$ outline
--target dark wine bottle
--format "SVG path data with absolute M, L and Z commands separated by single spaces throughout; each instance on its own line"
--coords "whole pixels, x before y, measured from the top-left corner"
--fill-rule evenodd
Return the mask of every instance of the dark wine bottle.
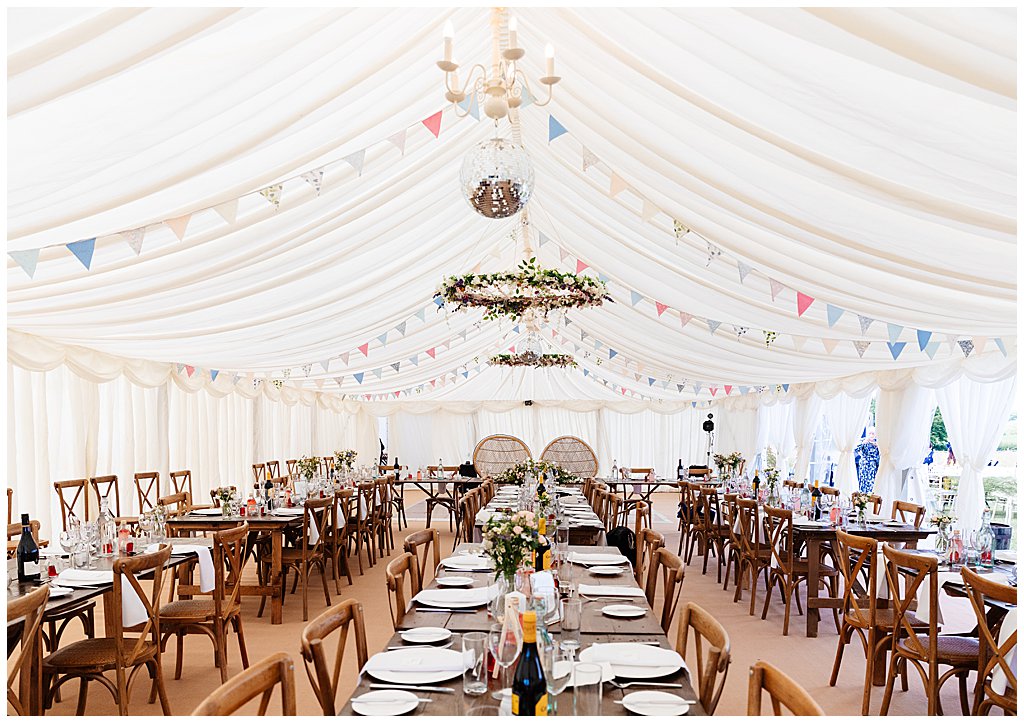
M 29 515 L 26 513 L 21 515 L 23 529 L 21 538 L 18 544 L 16 556 L 17 558 L 18 576 L 19 582 L 38 582 L 40 578 L 39 547 L 37 542 L 32 534 Z
M 525 611 L 523 615 L 523 647 L 515 671 L 512 687 L 511 707 L 513 715 L 528 716 L 546 716 L 548 705 L 547 688 L 542 665 L 536 643 L 536 611 Z
M 395 479 L 397 482 L 400 478 L 400 471 L 401 469 L 397 455 L 396 456 L 394 462 L 394 471 Z
M 539 535 L 537 547 L 535 549 L 535 571 L 540 572 L 551 568 L 551 547 L 550 542 L 546 536 L 547 519 L 542 515 L 538 520 L 538 529 Z
M 760 484 L 760 480 L 757 468 L 755 470 L 754 475 L 752 481 L 752 485 L 755 498 L 756 498 L 759 490 Z
M 821 510 L 820 501 L 821 493 L 819 485 L 819 480 L 815 478 L 813 490 L 811 491 L 812 505 L 814 512 L 814 520 L 820 520 L 821 516 Z
M 686 471 L 683 467 L 681 457 L 678 462 L 677 471 L 677 480 L 683 480 L 686 475 Z

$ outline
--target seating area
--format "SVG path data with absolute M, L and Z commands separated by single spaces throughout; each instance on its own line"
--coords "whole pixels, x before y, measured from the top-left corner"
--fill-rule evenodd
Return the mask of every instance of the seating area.
M 7 7 L 7 712 L 9 716 L 433 716 L 446 719 L 520 715 L 576 717 L 1016 715 L 1018 492 L 1018 10 L 1014 7 L 364 6 L 22 6 Z

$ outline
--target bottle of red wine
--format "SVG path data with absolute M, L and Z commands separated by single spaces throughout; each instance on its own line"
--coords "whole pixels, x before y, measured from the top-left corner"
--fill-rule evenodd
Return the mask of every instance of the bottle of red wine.
M 401 469 L 397 455 L 396 456 L 394 462 L 394 473 L 396 481 L 400 480 Z
M 678 462 L 677 471 L 677 480 L 683 480 L 686 475 L 686 471 L 683 467 L 681 457 Z
M 546 716 L 548 705 L 547 688 L 542 665 L 536 643 L 536 611 L 525 611 L 523 615 L 523 645 L 513 679 L 511 705 L 513 715 L 528 716 Z
M 37 542 L 32 534 L 29 516 L 27 513 L 20 515 L 23 528 L 22 535 L 17 548 L 17 555 L 18 578 L 20 582 L 38 582 L 40 578 L 39 547 Z
M 551 545 L 546 535 L 547 529 L 547 520 L 545 516 L 541 516 L 538 520 L 538 528 L 539 536 L 537 546 L 535 549 L 535 571 L 540 572 L 551 568 Z
M 811 492 L 814 520 L 820 520 L 821 516 L 821 510 L 820 501 L 821 493 L 819 485 L 819 480 L 815 479 L 813 488 Z

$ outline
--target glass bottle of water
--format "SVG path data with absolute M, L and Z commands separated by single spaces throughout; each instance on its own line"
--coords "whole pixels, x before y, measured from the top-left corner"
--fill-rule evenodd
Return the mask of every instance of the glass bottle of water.
M 980 566 L 984 568 L 993 568 L 993 553 L 995 541 L 994 532 L 991 525 L 991 520 L 992 514 L 990 509 L 986 508 L 983 513 L 982 518 L 982 525 L 975 537 L 975 546 L 979 556 Z
M 110 513 L 107 497 L 102 497 L 100 504 L 100 512 L 97 520 L 99 555 L 101 557 L 109 557 L 113 556 L 117 539 L 117 527 L 114 518 Z

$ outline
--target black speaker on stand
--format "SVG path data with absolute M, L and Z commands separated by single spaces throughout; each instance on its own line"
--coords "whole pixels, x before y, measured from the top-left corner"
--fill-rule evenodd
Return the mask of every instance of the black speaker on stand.
M 709 413 L 707 416 L 707 420 L 704 421 L 702 427 L 703 431 L 707 433 L 707 468 L 711 470 L 711 462 L 712 450 L 714 442 L 714 433 L 715 425 L 713 421 L 713 414 Z

